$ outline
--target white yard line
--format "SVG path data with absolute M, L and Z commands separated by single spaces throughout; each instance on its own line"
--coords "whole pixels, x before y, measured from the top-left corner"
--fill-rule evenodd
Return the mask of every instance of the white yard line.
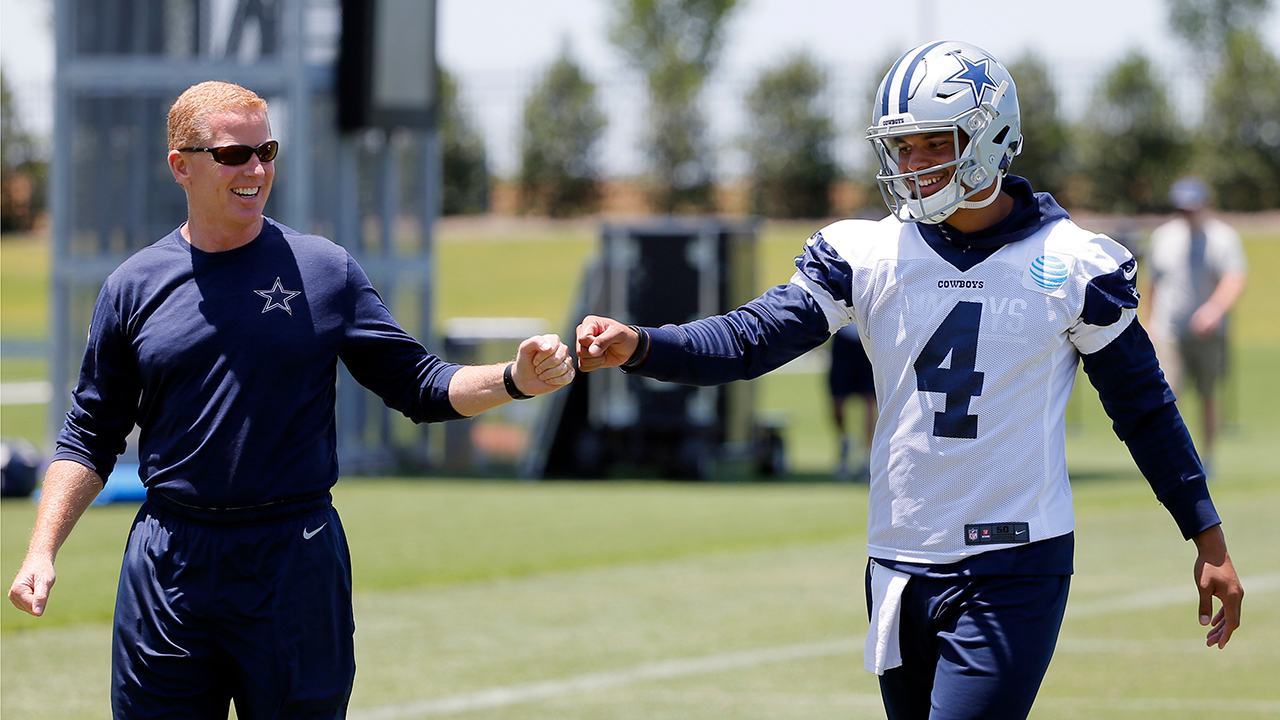
M 634 684 L 645 681 L 682 678 L 771 663 L 862 653 L 863 637 L 812 643 L 805 643 L 694 658 L 677 659 L 645 664 L 621 670 L 585 674 L 561 679 L 502 686 L 474 692 L 364 709 L 352 709 L 347 716 L 352 720 L 392 720 L 447 715 L 506 706 Z M 1067 698 L 1044 698 L 1043 704 L 1088 708 L 1093 706 L 1131 710 L 1207 710 L 1243 713 L 1280 713 L 1280 701 L 1264 700 L 1143 698 L 1117 699 Z M 1188 588 L 1166 588 L 1111 598 L 1083 602 L 1075 611 L 1068 605 L 1067 619 L 1091 617 L 1113 613 L 1173 605 L 1187 601 Z M 1246 578 L 1243 582 L 1249 595 L 1269 593 L 1280 587 L 1280 573 Z M 1061 649 L 1067 652 L 1093 651 L 1092 647 L 1075 647 L 1068 641 Z M 1118 642 L 1107 641 L 1110 651 L 1115 653 Z
M 1245 713 L 1273 716 L 1280 712 L 1280 700 L 1255 700 L 1228 698 L 1205 698 L 1189 699 L 1167 698 L 1094 698 L 1072 697 L 1047 697 L 1037 700 L 1036 706 L 1065 708 L 1078 711 L 1085 710 L 1140 712 L 1169 711 L 1212 713 L 1224 717 L 1236 717 Z
M 862 640 L 843 639 L 833 641 L 793 645 L 694 658 L 671 660 L 641 665 L 622 670 L 587 674 L 563 679 L 512 685 L 436 699 L 425 699 L 398 705 L 350 711 L 347 716 L 352 720 L 393 720 L 431 715 L 443 715 L 504 706 L 562 696 L 579 692 L 593 691 L 637 683 L 642 681 L 681 678 L 776 662 L 848 654 L 862 651 Z

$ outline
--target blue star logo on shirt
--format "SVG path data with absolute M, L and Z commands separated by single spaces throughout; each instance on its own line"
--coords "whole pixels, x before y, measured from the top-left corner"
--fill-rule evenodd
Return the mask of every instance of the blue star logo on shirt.
M 990 87 L 993 91 L 998 89 L 998 84 L 994 82 L 989 73 L 990 58 L 982 58 L 979 62 L 974 62 L 956 52 L 954 56 L 962 63 L 962 69 L 947 79 L 947 82 L 955 82 L 968 84 L 974 93 L 976 103 L 981 104 L 986 89 Z
M 278 308 L 282 309 L 291 316 L 292 312 L 289 303 L 290 300 L 301 294 L 301 291 L 290 291 L 283 289 L 281 280 L 278 276 L 270 290 L 255 290 L 254 292 L 267 300 L 266 304 L 261 313 L 266 313 L 273 309 Z

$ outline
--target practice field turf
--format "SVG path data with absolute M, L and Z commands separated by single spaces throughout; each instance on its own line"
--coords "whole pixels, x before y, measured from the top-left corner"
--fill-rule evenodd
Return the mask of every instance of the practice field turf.
M 729 718 L 880 718 L 874 678 L 861 668 L 865 502 L 864 486 L 806 483 L 719 485 L 660 483 L 470 483 L 385 480 L 343 483 L 336 494 L 355 553 L 358 672 L 352 718 Z M 1214 489 L 1247 590 L 1244 624 L 1225 652 L 1203 647 L 1190 571 L 1194 554 L 1140 480 L 1123 468 L 1077 482 L 1078 534 L 1077 571 L 1062 639 L 1034 718 L 1171 718 L 1276 717 L 1280 707 L 1274 676 L 1280 665 L 1280 530 L 1274 522 L 1280 487 L 1266 479 L 1223 477 Z M 0 708 L 4 717 L 106 718 L 111 577 L 132 512 L 124 508 L 94 508 L 65 547 L 49 616 L 37 622 L 6 609 L 0 672 Z M 11 577 L 20 553 L 12 552 L 32 514 L 29 504 L 8 502 L 3 504 L 4 574 Z M 64 613 L 79 613 L 80 621 L 64 622 Z
M 866 487 L 817 481 L 834 457 L 820 366 L 760 379 L 762 409 L 785 419 L 792 465 L 803 473 L 784 481 L 731 484 L 647 482 L 524 483 L 499 480 L 344 480 L 334 493 L 352 544 L 355 570 L 358 672 L 351 713 L 353 720 L 450 717 L 507 720 L 861 719 L 883 717 L 874 677 L 861 668 Z M 1280 436 L 1280 286 L 1264 280 L 1280 273 L 1280 232 L 1247 237 L 1253 282 L 1236 317 L 1237 371 L 1212 487 L 1245 589 L 1244 624 L 1225 651 L 1204 647 L 1191 577 L 1194 555 L 1110 431 L 1091 387 L 1082 378 L 1070 411 L 1069 453 L 1078 519 L 1076 569 L 1063 635 L 1032 718 L 1050 719 L 1280 718 L 1280 454 L 1275 439 Z M 33 619 L 7 606 L 0 610 L 0 717 L 107 719 L 110 618 L 120 554 L 135 506 L 91 508 L 59 556 L 59 578 L 46 618 Z M 519 242 L 496 237 L 448 238 L 441 246 L 441 294 L 449 294 L 449 262 L 511 262 L 547 281 L 546 297 L 535 302 L 478 296 L 460 302 L 441 298 L 452 314 L 509 315 L 516 306 L 560 324 L 578 272 L 558 267 L 587 257 L 594 234 L 589 230 Z M 0 578 L 14 577 L 35 510 L 24 500 L 0 502 Z M 786 263 L 810 228 L 768 228 L 761 242 L 760 285 L 786 281 Z M 40 262 L 5 245 L 0 307 L 6 335 L 10 330 L 10 261 Z M 33 370 L 4 361 L 4 380 L 26 379 Z M 1183 409 L 1198 434 L 1193 400 Z M 6 431 L 23 420 L 5 410 Z

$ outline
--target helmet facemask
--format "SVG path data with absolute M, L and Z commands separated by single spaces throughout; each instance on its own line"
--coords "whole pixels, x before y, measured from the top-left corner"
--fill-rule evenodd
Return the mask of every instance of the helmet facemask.
M 881 167 L 876 177 L 885 203 L 901 222 L 923 222 L 927 224 L 937 224 L 945 221 L 959 208 L 971 209 L 985 207 L 996 201 L 1011 152 L 1000 164 L 1000 171 L 991 174 L 979 160 L 974 150 L 984 145 L 985 135 L 999 118 L 996 106 L 1008 85 L 1003 83 L 993 100 L 945 122 L 906 123 L 892 128 L 892 135 L 874 128 L 868 133 Z M 906 136 L 939 132 L 952 134 L 953 147 L 961 149 L 954 160 L 919 170 L 900 172 L 896 139 Z M 918 196 L 920 177 L 945 170 L 952 170 L 946 185 L 926 196 Z M 974 201 L 969 199 L 993 186 L 996 187 L 985 199 Z

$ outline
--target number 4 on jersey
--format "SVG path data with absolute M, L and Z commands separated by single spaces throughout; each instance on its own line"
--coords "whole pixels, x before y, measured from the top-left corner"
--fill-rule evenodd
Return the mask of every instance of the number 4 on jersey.
M 922 392 L 941 393 L 945 395 L 945 411 L 935 413 L 933 436 L 972 439 L 977 437 L 977 416 L 968 414 L 971 398 L 981 395 L 984 373 L 975 371 L 977 346 L 982 305 L 975 302 L 960 302 L 948 315 L 928 341 L 913 365 L 916 374 L 918 390 Z

